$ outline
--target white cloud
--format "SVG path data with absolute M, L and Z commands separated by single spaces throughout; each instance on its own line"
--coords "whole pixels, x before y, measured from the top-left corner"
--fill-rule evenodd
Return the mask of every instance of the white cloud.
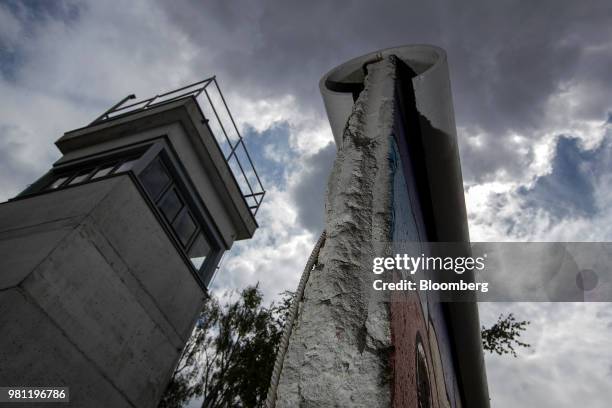
M 220 271 L 213 284 L 213 290 L 220 293 L 232 288 L 241 288 L 258 282 L 267 299 L 276 298 L 279 293 L 285 290 L 295 290 L 307 259 L 317 238 L 301 227 L 297 221 L 297 214 L 289 193 L 272 186 L 268 191 L 266 198 L 258 214 L 258 220 L 260 227 L 251 240 L 237 242 L 223 262 Z
M 10 10 L 5 5 L 0 5 L 0 48 L 5 52 L 12 51 L 17 43 L 19 38 L 22 33 L 22 27 L 20 22 Z
M 486 356 L 487 370 L 492 406 L 501 408 L 521 406 L 526 407 L 558 407 L 581 406 L 596 408 L 609 406 L 609 384 L 611 379 L 612 351 L 608 346 L 609 340 L 612 335 L 612 317 L 607 303 L 514 303 L 510 304 L 488 304 L 480 310 L 482 319 L 487 325 L 492 323 L 500 313 L 513 312 L 520 320 L 527 319 L 532 321 L 522 339 L 533 346 L 529 349 L 520 349 L 518 359 L 507 356 L 490 355 Z
M 280 123 L 292 118 L 297 109 L 295 98 L 291 95 L 285 95 L 277 99 L 263 99 L 253 100 L 232 92 L 227 99 L 232 102 L 230 107 L 235 117 L 239 118 L 239 122 L 243 124 L 241 131 L 243 131 L 246 124 L 250 125 L 258 132 L 262 132 Z

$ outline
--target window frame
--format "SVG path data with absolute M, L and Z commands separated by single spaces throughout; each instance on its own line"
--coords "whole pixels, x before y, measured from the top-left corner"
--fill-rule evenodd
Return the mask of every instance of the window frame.
M 101 180 L 131 171 L 144 157 L 147 151 L 147 145 L 141 145 L 139 146 L 94 156 L 90 156 L 62 164 L 54 168 L 33 185 L 39 187 L 37 192 L 43 193 L 84 184 L 91 181 Z M 106 174 L 96 178 L 93 178 L 99 170 L 112 166 L 111 170 Z M 119 168 L 124 164 L 131 161 L 135 161 L 131 168 L 118 172 Z M 52 189 L 52 185 L 58 180 L 67 176 L 68 178 L 60 184 Z M 73 183 L 74 180 L 84 174 L 88 174 L 83 180 Z M 29 190 L 23 193 L 29 193 Z
M 212 278 L 216 268 L 224 252 L 224 247 L 220 232 L 215 230 L 216 226 L 206 208 L 192 182 L 187 176 L 182 164 L 178 161 L 172 148 L 164 139 L 153 144 L 143 155 L 136 168 L 132 170 L 150 203 L 159 217 L 160 221 L 165 227 L 183 256 L 185 257 L 189 266 L 206 289 Z M 167 193 L 175 188 L 179 194 L 179 199 L 183 202 L 183 206 L 173 220 L 177 218 L 182 211 L 188 210 L 196 224 L 196 228 L 184 246 L 171 223 L 159 208 L 159 204 Z M 163 188 L 156 197 L 151 197 L 141 181 L 140 176 L 149 165 L 159 158 L 170 179 L 170 183 Z M 194 266 L 189 257 L 189 253 L 201 232 L 210 249 L 209 253 L 199 269 Z

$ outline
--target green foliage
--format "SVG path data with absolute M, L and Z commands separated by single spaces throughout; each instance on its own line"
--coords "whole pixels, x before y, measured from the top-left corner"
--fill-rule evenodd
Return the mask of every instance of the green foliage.
M 272 304 L 267 307 L 262 306 L 262 295 L 257 286 L 251 286 L 243 290 L 237 300 L 226 298 L 226 306 L 220 306 L 219 300 L 211 297 L 205 304 L 191 338 L 185 348 L 179 364 L 159 406 L 161 408 L 179 408 L 192 398 L 200 396 L 205 398 L 202 407 L 260 407 L 264 404 L 278 346 L 293 293 L 285 292 L 279 304 Z
M 517 321 L 513 314 L 509 312 L 508 316 L 500 315 L 496 323 L 488 329 L 483 326 L 481 332 L 482 341 L 484 350 L 501 355 L 506 354 L 510 354 L 515 357 L 517 357 L 515 346 L 528 348 L 532 346 L 517 339 L 530 323 L 529 321 Z
M 265 401 L 275 358 L 294 293 L 284 292 L 278 304 L 273 303 L 266 307 L 262 305 L 263 297 L 256 285 L 244 289 L 236 300 L 226 295 L 222 306 L 218 298 L 211 297 L 207 300 L 201 312 L 192 335 L 184 350 L 179 363 L 160 403 L 159 408 L 181 408 L 194 397 L 204 397 L 203 408 L 224 407 L 262 407 Z M 529 323 L 528 321 L 517 321 L 511 312 L 506 316 L 500 315 L 497 322 L 489 328 L 482 327 L 481 335 L 484 349 L 492 353 L 517 355 L 514 347 L 531 347 L 518 339 Z

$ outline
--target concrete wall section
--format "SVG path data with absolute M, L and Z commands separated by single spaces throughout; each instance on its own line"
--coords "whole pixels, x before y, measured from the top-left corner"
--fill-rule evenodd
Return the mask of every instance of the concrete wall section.
M 0 289 L 13 287 L 23 280 L 42 260 L 46 258 L 59 242 L 76 227 L 109 192 L 114 185 L 110 183 L 95 183 L 84 185 L 78 188 L 69 188 L 56 193 L 57 195 L 41 195 L 25 200 L 12 201 L 0 204 L 0 251 L 1 257 Z
M 168 381 L 202 303 L 204 295 L 184 259 L 179 253 L 147 204 L 136 185 L 127 174 L 108 179 L 17 201 L 0 206 L 0 219 L 12 218 L 1 227 L 11 231 L 1 235 L 0 269 L 7 277 L 0 297 L 0 384 L 69 386 L 73 406 L 149 407 L 156 404 Z M 42 249 L 31 253 L 14 249 L 29 237 Z M 40 226 L 52 225 L 58 218 L 68 223 L 48 233 L 31 231 Z M 46 212 L 46 218 L 31 211 L 45 203 L 56 210 Z M 53 202 L 66 203 L 67 196 L 73 197 L 76 203 L 54 206 Z M 19 273 L 5 273 L 10 268 L 17 268 Z M 33 256 L 37 262 L 27 261 Z
M 175 247 L 171 244 L 170 240 L 153 213 L 145 203 L 141 194 L 129 178 L 125 175 L 117 184 L 112 194 L 110 194 L 92 211 L 87 223 L 93 231 L 98 231 L 105 239 L 97 239 L 96 243 L 105 253 L 109 261 L 128 269 L 133 280 L 125 283 L 142 290 L 142 298 L 154 300 L 156 306 L 180 338 L 186 338 L 191 332 L 194 319 L 201 309 L 204 293 Z
M 408 45 L 377 51 L 351 60 L 333 69 L 321 79 L 320 87 L 337 145 L 340 151 L 345 149 L 347 131 L 342 132 L 348 115 L 354 115 L 363 94 L 359 95 L 358 103 L 353 104 L 352 97 L 363 83 L 367 88 L 371 67 L 388 58 L 394 59 L 399 69 L 396 74 L 397 93 L 393 99 L 400 105 L 395 107 L 395 133 L 401 162 L 393 164 L 403 172 L 405 186 L 397 186 L 399 178 L 395 178 L 393 189 L 395 195 L 414 189 L 425 193 L 419 197 L 411 195 L 394 201 L 394 228 L 404 229 L 402 239 L 444 242 L 464 242 L 467 251 L 469 239 L 448 69 L 445 52 L 440 48 L 424 45 Z M 476 303 L 466 302 L 443 306 L 437 305 L 427 295 L 401 300 L 410 305 L 405 308 L 393 305 L 391 311 L 393 332 L 402 333 L 417 328 L 427 334 L 421 336 L 424 342 L 428 342 L 428 365 L 433 367 L 435 385 L 440 396 L 438 403 L 460 406 L 462 400 L 471 407 L 489 407 L 489 402 Z M 400 340 L 401 351 L 396 348 L 396 355 L 414 353 L 414 347 L 406 340 Z M 393 392 L 402 392 L 403 383 L 401 379 Z M 408 398 L 395 403 L 401 405 L 412 398 Z M 408 379 L 410 374 L 395 372 Z M 394 336 L 394 341 L 404 336 Z
M 0 368 L 0 376 L 3 386 L 70 386 L 70 406 L 75 407 L 106 408 L 111 407 L 134 407 L 125 396 L 77 347 L 28 294 L 18 288 L 0 291 Z
M 366 406 L 420 407 L 460 407 L 465 403 L 475 407 L 487 407 L 486 384 L 480 369 L 477 350 L 458 363 L 460 339 L 480 346 L 479 332 L 470 327 L 463 332 L 457 331 L 447 310 L 450 306 L 442 306 L 433 295 L 412 291 L 393 291 L 388 298 L 374 294 L 371 288 L 371 269 L 364 265 L 363 260 L 389 253 L 378 253 L 384 243 L 391 241 L 398 244 L 393 253 L 401 253 L 404 242 L 420 242 L 427 253 L 427 242 L 444 239 L 463 241 L 468 238 L 460 178 L 452 120 L 442 123 L 447 112 L 433 121 L 444 130 L 435 129 L 415 101 L 415 89 L 419 87 L 416 97 L 430 102 L 447 90 L 448 81 L 439 79 L 440 87 L 423 93 L 424 86 L 412 84 L 426 75 L 426 66 L 415 66 L 418 77 L 397 57 L 390 55 L 368 63 L 364 87 L 353 107 L 345 128 L 328 185 L 326 208 L 326 242 L 319 255 L 319 265 L 311 272 L 285 358 L 277 394 L 277 406 L 288 407 Z M 477 321 L 477 314 L 467 311 L 460 316 L 470 316 Z M 474 382 L 467 387 L 465 378 L 472 376 Z M 437 78 L 445 72 L 434 70 L 432 75 Z M 446 67 L 444 59 L 433 65 Z M 448 101 L 440 105 L 445 112 L 449 105 Z M 439 226 L 439 222 L 449 222 L 448 228 Z M 455 174 L 443 181 L 445 173 Z
M 297 323 L 292 333 L 279 384 L 277 407 L 324 407 L 341 406 L 364 407 L 388 407 L 391 402 L 390 369 L 391 337 L 387 304 L 378 297 L 371 296 L 371 271 L 363 268 L 363 257 L 376 253 L 375 242 L 389 241 L 391 225 L 391 172 L 389 162 L 389 153 L 392 136 L 394 64 L 386 60 L 370 66 L 365 88 L 357 101 L 345 131 L 343 148 L 339 151 L 329 180 L 326 208 L 326 224 L 327 238 L 319 256 L 319 265 L 310 275 Z

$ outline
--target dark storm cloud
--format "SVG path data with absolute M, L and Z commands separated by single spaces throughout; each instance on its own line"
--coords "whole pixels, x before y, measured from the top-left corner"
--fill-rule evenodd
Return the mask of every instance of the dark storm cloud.
M 11 16 L 10 21 L 4 21 L 0 18 L 0 24 L 8 24 L 14 27 L 9 27 L 9 33 L 11 28 L 15 29 L 15 23 L 19 26 L 19 32 L 14 32 L 9 36 L 0 26 L 0 74 L 5 78 L 14 80 L 15 72 L 23 61 L 23 56 L 19 47 L 20 40 L 25 37 L 30 37 L 41 24 L 41 22 L 54 20 L 64 22 L 68 24 L 78 19 L 82 6 L 84 6 L 70 0 L 62 1 L 12 0 L 0 1 L 0 8 L 3 8 Z M 4 10 L 0 9 L 0 13 Z
M 546 104 L 554 93 L 571 83 L 588 84 L 593 90 L 580 102 L 582 119 L 605 119 L 611 95 L 608 87 L 612 74 L 609 68 L 612 57 L 612 3 L 605 1 L 575 2 L 571 1 L 507 2 L 473 1 L 467 2 L 365 1 L 343 2 L 267 2 L 263 3 L 215 1 L 206 3 L 192 2 L 164 3 L 172 19 L 196 42 L 215 49 L 215 54 L 200 57 L 212 62 L 220 74 L 231 79 L 235 84 L 263 97 L 291 93 L 297 97 L 305 109 L 322 109 L 317 88 L 319 77 L 332 67 L 348 59 L 379 48 L 408 43 L 430 43 L 441 46 L 448 51 L 458 126 L 482 128 L 484 135 L 484 148 L 475 160 L 465 161 L 466 173 L 472 180 L 479 180 L 494 171 L 502 169 L 511 175 L 520 175 L 524 167 L 516 150 L 497 148 L 508 141 L 503 137 L 510 131 L 528 132 L 535 138 L 541 127 Z
M 414 24 L 408 21 L 410 14 L 406 14 L 405 2 L 392 2 L 364 5 L 354 3 L 321 1 L 307 2 L 295 1 L 258 3 L 215 1 L 207 3 L 205 8 L 199 1 L 186 1 L 170 6 L 164 2 L 168 13 L 193 41 L 214 49 L 216 53 L 213 57 L 206 55 L 201 58 L 213 59 L 219 73 L 246 88 L 263 96 L 292 93 L 311 108 L 321 109 L 318 87 L 318 81 L 325 72 L 341 62 L 377 48 L 409 42 L 416 37 L 425 23 Z M 434 18 L 434 10 L 424 2 L 410 6 L 410 13 L 425 13 Z
M 195 70 L 202 69 L 201 76 L 217 73 L 225 91 L 244 95 L 248 100 L 274 98 L 290 94 L 296 99 L 296 114 L 314 111 L 322 116 L 323 109 L 318 90 L 318 80 L 330 68 L 360 54 L 385 47 L 409 43 L 431 43 L 447 49 L 460 141 L 464 179 L 469 183 L 495 180 L 501 173 L 508 180 L 523 177 L 533 159 L 533 147 L 546 131 L 555 125 L 546 115 L 547 104 L 572 85 L 582 86 L 575 96 L 575 120 L 605 120 L 611 108 L 612 94 L 608 85 L 612 80 L 612 3 L 604 1 L 574 2 L 570 1 L 508 2 L 473 1 L 469 2 L 436 1 L 334 2 L 327 1 L 243 2 L 185 0 L 172 2 L 160 1 L 164 23 L 154 29 L 181 31 L 196 48 L 188 62 Z M 48 5 L 44 2 L 9 2 L 7 7 L 22 20 L 33 22 L 53 18 L 71 24 L 90 11 L 92 6 L 69 2 Z M 17 51 L 0 59 L 0 67 L 5 73 L 13 71 L 21 56 Z M 512 143 L 512 131 L 525 136 L 521 144 Z M 478 145 L 469 142 L 476 133 L 480 139 Z M 135 36 L 126 32 L 121 35 L 127 40 Z
M 293 196 L 298 212 L 298 217 L 301 224 L 310 231 L 317 234 L 324 230 L 324 218 L 325 196 L 329 174 L 331 170 L 336 153 L 336 146 L 330 142 L 326 147 L 304 161 L 304 170 L 300 179 L 292 190 Z
M 61 20 L 67 22 L 72 21 L 79 17 L 80 9 L 80 5 L 75 1 L 70 0 L 58 1 L 23 0 L 3 0 L 1 3 L 22 20 L 34 22 L 49 18 Z
M 23 150 L 24 146 L 17 142 L 13 141 L 13 136 L 19 136 L 18 130 L 14 128 L 6 126 L 0 126 L 0 175 L 5 176 L 0 179 L 0 192 L 13 191 L 17 188 L 24 189 L 30 183 L 36 180 L 40 174 L 40 169 L 34 168 L 27 163 L 22 161 L 17 158 L 17 153 Z
M 480 135 L 478 144 L 471 142 L 469 136 L 465 136 L 460 142 L 459 146 L 460 150 L 460 159 L 462 167 L 464 180 L 468 182 L 478 182 L 494 180 L 498 176 L 497 171 L 503 171 L 514 176 L 521 175 L 528 167 L 534 158 L 533 152 L 527 149 L 521 149 L 521 146 L 512 140 L 512 135 L 497 134 L 493 135 Z

